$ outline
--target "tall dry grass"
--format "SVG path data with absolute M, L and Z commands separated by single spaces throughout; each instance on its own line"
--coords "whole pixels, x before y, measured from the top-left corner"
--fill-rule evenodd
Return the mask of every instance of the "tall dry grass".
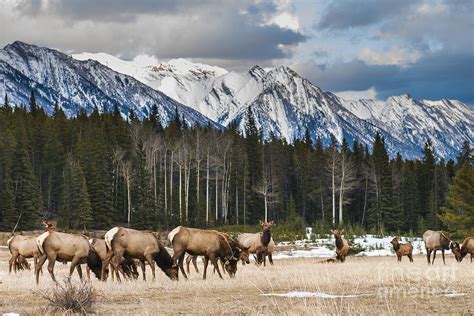
M 236 278 L 221 280 L 208 269 L 208 280 L 204 280 L 192 270 L 189 281 L 172 282 L 158 269 L 156 281 L 143 282 L 139 280 L 120 283 L 108 281 L 105 284 L 93 279 L 92 283 L 98 294 L 98 300 L 94 310 L 100 314 L 122 315 L 127 314 L 154 315 L 159 314 L 291 314 L 424 314 L 431 313 L 466 314 L 474 312 L 474 264 L 465 261 L 459 265 L 452 256 L 447 257 L 447 264 L 443 265 L 441 259 L 433 266 L 428 266 L 425 257 L 416 255 L 414 264 L 405 260 L 399 264 L 395 257 L 363 258 L 349 257 L 344 264 L 317 264 L 318 259 L 299 259 L 277 260 L 274 266 L 258 267 L 253 264 L 243 267 L 239 265 Z M 0 264 L 0 279 L 3 283 L 0 287 L 0 308 L 4 311 L 35 313 L 45 302 L 42 298 L 34 296 L 34 290 L 50 288 L 54 286 L 47 272 L 41 276 L 39 288 L 34 284 L 33 273 L 22 272 L 15 276 L 8 276 L 5 263 Z M 346 295 L 363 295 L 358 297 L 329 299 L 325 298 L 293 298 L 266 296 L 260 295 L 268 293 L 285 293 L 290 291 L 302 291 Z M 23 303 L 19 304 L 3 298 L 6 293 L 12 298 L 21 294 L 26 296 Z M 56 268 L 59 278 L 66 276 L 66 266 L 57 263 Z M 460 292 L 466 295 L 449 297 L 450 292 L 453 296 Z M 151 272 L 147 266 L 147 275 L 151 280 Z M 72 278 L 79 279 L 76 273 Z

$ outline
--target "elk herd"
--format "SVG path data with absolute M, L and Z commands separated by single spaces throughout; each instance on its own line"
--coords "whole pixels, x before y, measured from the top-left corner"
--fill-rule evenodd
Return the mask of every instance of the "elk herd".
M 33 258 L 35 275 L 37 284 L 44 264 L 48 259 L 47 269 L 51 277 L 55 281 L 54 267 L 56 262 L 69 263 L 69 278 L 75 269 L 82 281 L 82 264 L 86 265 L 87 278 L 90 278 L 90 270 L 100 281 L 105 281 L 110 274 L 112 279 L 135 279 L 139 278 L 138 265 L 141 269 L 143 280 L 146 280 L 146 264 L 150 267 L 153 280 L 155 279 L 155 263 L 170 280 L 178 280 L 179 271 L 186 280 L 190 272 L 189 265 L 193 264 L 195 270 L 198 274 L 197 259 L 201 258 L 203 265 L 203 279 L 206 279 L 209 261 L 220 278 L 226 273 L 232 278 L 236 275 L 239 260 L 244 265 L 250 263 L 250 253 L 254 256 L 257 265 L 266 265 L 266 258 L 273 265 L 272 254 L 275 248 L 275 243 L 272 237 L 271 228 L 274 222 L 260 222 L 263 231 L 256 233 L 242 233 L 235 239 L 223 232 L 178 226 L 168 234 L 168 241 L 173 251 L 171 256 L 156 233 L 121 227 L 114 227 L 105 233 L 104 239 L 94 238 L 89 239 L 86 235 L 58 232 L 53 224 L 45 223 L 46 231 L 38 236 L 13 235 L 7 242 L 11 255 L 9 262 L 9 272 L 31 268 L 26 259 Z M 443 232 L 427 230 L 423 235 L 428 264 L 434 264 L 436 253 L 440 249 L 445 264 L 445 250 L 451 250 L 458 262 L 462 261 L 465 256 L 470 253 L 471 263 L 474 256 L 474 237 L 468 237 L 460 244 L 449 239 Z M 335 240 L 336 257 L 318 263 L 337 262 L 344 262 L 350 249 L 349 242 L 344 238 L 345 230 L 331 230 Z M 413 263 L 413 246 L 409 243 L 400 243 L 400 237 L 394 237 L 391 244 L 399 262 L 405 255 Z M 186 261 L 186 272 L 183 266 Z

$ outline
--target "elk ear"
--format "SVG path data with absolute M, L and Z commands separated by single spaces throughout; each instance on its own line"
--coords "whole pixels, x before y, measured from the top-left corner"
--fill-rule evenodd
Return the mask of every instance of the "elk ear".
M 268 224 L 272 226 L 273 224 L 274 226 L 274 221 L 273 220 L 268 223 Z
M 262 227 L 264 224 L 265 223 L 260 220 L 259 223 Z
M 226 260 L 224 264 L 226 266 L 230 264 L 229 260 Z
M 331 233 L 335 234 L 336 233 L 335 230 L 331 229 Z
M 343 234 L 345 234 L 345 229 L 342 229 L 340 233 Z

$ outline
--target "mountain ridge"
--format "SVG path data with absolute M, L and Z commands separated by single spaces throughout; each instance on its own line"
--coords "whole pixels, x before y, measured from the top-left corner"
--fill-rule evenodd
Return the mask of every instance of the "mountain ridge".
M 340 142 L 344 136 L 351 142 L 355 139 L 370 147 L 376 132 L 384 136 L 388 150 L 392 156 L 399 151 L 405 158 L 419 158 L 426 139 L 430 138 L 439 157 L 450 158 L 455 156 L 464 140 L 474 140 L 473 124 L 474 118 L 473 110 L 461 102 L 454 100 L 415 100 L 408 94 L 390 97 L 385 100 L 362 99 L 358 100 L 345 100 L 330 92 L 324 91 L 286 66 L 280 66 L 266 71 L 261 67 L 256 65 L 244 73 L 229 71 L 219 67 L 196 63 L 183 59 L 173 59 L 167 62 L 160 62 L 148 56 L 138 56 L 134 61 L 124 61 L 116 57 L 102 53 L 95 54 L 85 53 L 72 55 L 73 58 L 88 66 L 82 71 L 94 74 L 103 72 L 102 66 L 116 73 L 103 78 L 108 84 L 128 78 L 135 78 L 138 85 L 143 84 L 148 94 L 153 94 L 149 89 L 159 94 L 154 96 L 170 109 L 180 104 L 191 113 L 186 115 L 197 115 L 193 111 L 200 114 L 199 122 L 208 119 L 220 126 L 227 126 L 232 123 L 237 123 L 243 133 L 248 109 L 252 109 L 257 126 L 261 129 L 264 137 L 274 135 L 285 139 L 289 142 L 302 138 L 307 128 L 314 141 L 319 135 L 327 145 L 331 140 L 331 133 Z M 33 80 L 25 67 L 32 66 L 21 62 L 10 72 L 27 73 L 23 81 Z M 24 83 L 20 80 L 15 85 L 20 86 L 18 99 L 26 99 L 26 87 L 31 86 L 31 82 Z M 35 85 L 41 89 L 45 87 L 49 89 L 54 83 L 37 80 Z M 97 98 L 107 100 L 108 95 L 114 94 L 114 90 L 107 90 L 102 97 L 99 90 Z M 2 57 L 7 46 L 0 52 L 0 73 L 4 72 L 2 65 Z M 72 97 L 62 86 L 56 89 L 67 93 L 66 101 Z M 22 43 L 37 50 L 44 48 Z M 167 111 L 166 122 L 173 114 Z M 147 115 L 146 110 L 140 115 Z

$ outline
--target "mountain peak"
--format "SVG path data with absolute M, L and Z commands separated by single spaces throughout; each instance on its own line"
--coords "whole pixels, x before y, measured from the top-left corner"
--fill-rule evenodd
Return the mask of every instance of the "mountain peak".
M 254 65 L 249 71 L 249 74 L 253 77 L 259 81 L 263 78 L 264 78 L 266 74 L 265 70 L 258 65 Z

